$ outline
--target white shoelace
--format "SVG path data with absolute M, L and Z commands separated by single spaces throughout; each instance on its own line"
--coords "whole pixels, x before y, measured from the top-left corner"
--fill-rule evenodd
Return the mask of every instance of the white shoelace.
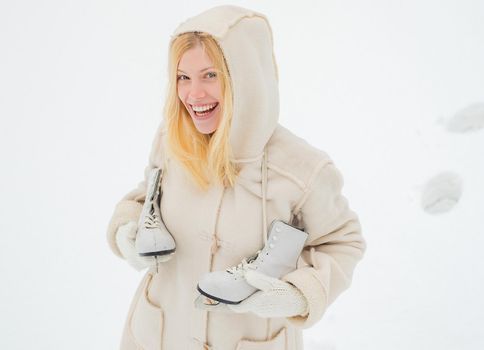
M 152 204 L 150 212 L 145 218 L 145 222 L 144 223 L 146 228 L 160 228 L 161 226 L 161 220 L 160 218 L 155 212 L 154 206 Z
M 248 258 L 243 258 L 241 263 L 240 263 L 236 266 L 231 267 L 226 269 L 226 271 L 230 273 L 235 274 L 235 273 L 240 274 L 248 269 L 255 269 L 255 265 L 254 262 L 258 256 L 261 251 L 260 249 L 256 254 Z

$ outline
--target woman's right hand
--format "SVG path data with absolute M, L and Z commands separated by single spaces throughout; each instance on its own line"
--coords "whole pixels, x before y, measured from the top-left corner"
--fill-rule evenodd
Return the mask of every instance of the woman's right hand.
M 135 246 L 135 242 L 137 230 L 137 224 L 135 221 L 131 221 L 119 227 L 116 234 L 116 242 L 119 249 L 121 253 L 130 265 L 138 271 L 140 271 L 148 267 L 156 267 L 157 262 L 164 262 L 170 259 L 172 256 L 158 256 L 156 260 L 154 256 L 140 256 L 136 250 Z

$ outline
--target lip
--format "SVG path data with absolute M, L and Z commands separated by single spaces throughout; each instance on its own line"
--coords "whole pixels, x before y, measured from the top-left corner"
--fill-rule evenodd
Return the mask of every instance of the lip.
M 201 106 L 200 105 L 204 106 L 202 105 L 208 105 L 216 103 L 218 104 L 220 102 L 216 101 L 211 101 L 213 102 L 200 103 L 196 104 L 192 104 L 188 103 L 188 104 L 191 108 L 193 105 Z
M 206 103 L 208 104 L 217 103 L 216 107 L 212 110 L 212 112 L 206 116 L 200 117 L 196 115 L 194 110 L 193 109 L 191 104 L 189 104 L 190 108 L 192 112 L 192 115 L 195 119 L 200 120 L 205 120 L 211 118 L 215 112 L 216 112 L 219 107 L 219 103 L 217 102 L 214 102 L 210 103 Z

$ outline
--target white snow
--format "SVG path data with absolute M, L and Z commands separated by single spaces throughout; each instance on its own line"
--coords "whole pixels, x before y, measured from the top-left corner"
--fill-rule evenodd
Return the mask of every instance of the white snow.
M 462 133 L 469 132 L 473 132 L 478 130 L 484 128 L 484 103 L 474 103 L 460 110 L 453 115 L 446 123 L 446 129 L 451 132 L 457 132 Z
M 426 212 L 430 214 L 438 214 L 446 212 L 452 209 L 456 205 L 460 198 L 462 193 L 462 181 L 459 175 L 450 171 L 446 171 L 435 176 L 428 181 L 425 186 L 422 194 L 421 205 Z

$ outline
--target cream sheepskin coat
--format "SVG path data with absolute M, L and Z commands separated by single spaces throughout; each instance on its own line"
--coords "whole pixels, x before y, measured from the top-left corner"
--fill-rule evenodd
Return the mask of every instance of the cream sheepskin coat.
M 160 265 L 159 271 L 147 270 L 142 279 L 130 305 L 121 341 L 121 349 L 203 350 L 303 350 L 302 329 L 312 327 L 321 319 L 329 305 L 350 286 L 355 265 L 362 259 L 366 247 L 357 214 L 349 208 L 347 199 L 342 195 L 343 177 L 328 154 L 312 146 L 278 123 L 279 101 L 277 64 L 274 57 L 271 27 L 263 14 L 236 6 L 227 5 L 214 7 L 181 23 L 171 37 L 189 31 L 209 32 L 218 42 L 223 52 L 229 69 L 233 92 L 234 112 L 230 135 L 235 160 L 241 169 L 235 186 L 212 185 L 207 192 L 201 191 L 177 161 L 165 155 L 166 140 L 163 120 L 155 134 L 144 179 L 117 203 L 107 229 L 108 242 L 113 252 L 123 258 L 116 244 L 115 234 L 120 225 L 139 218 L 146 192 L 146 177 L 153 167 L 163 167 L 161 210 L 164 223 L 176 240 L 177 250 L 172 259 Z M 267 230 L 273 219 L 288 221 L 296 214 L 309 235 L 295 270 L 281 278 L 297 287 L 308 300 L 309 314 L 285 318 L 260 318 L 252 313 L 219 313 L 195 308 L 194 301 L 199 294 L 196 289 L 198 280 L 204 273 L 234 266 L 263 247 L 267 239 Z

